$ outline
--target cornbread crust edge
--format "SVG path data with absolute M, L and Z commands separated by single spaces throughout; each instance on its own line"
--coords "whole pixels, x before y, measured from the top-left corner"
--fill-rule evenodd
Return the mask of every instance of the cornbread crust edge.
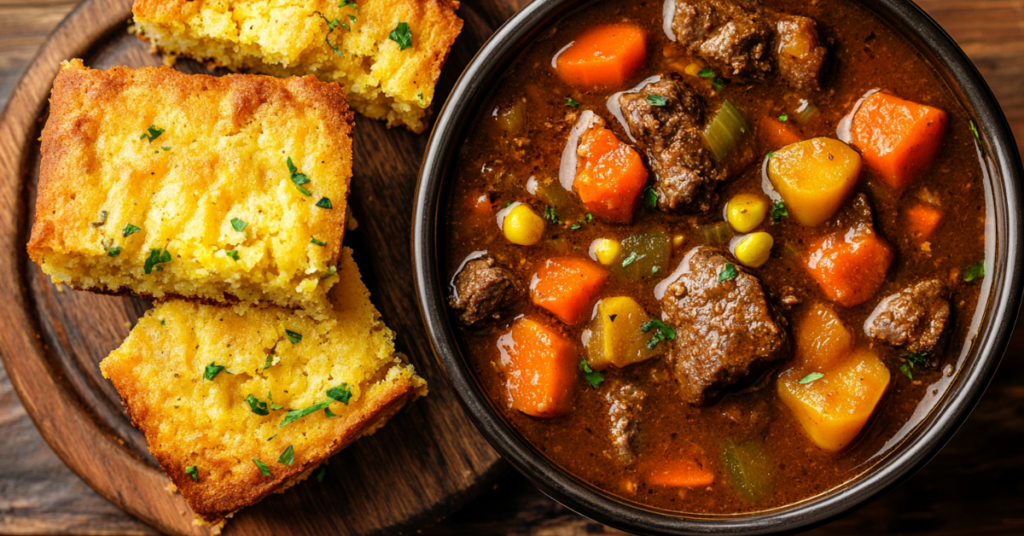
M 188 56 L 211 65 L 247 72 L 256 72 L 278 76 L 313 74 L 325 81 L 344 83 L 352 107 L 370 118 L 387 120 L 388 127 L 403 124 L 418 134 L 426 129 L 436 81 L 464 22 L 454 14 L 460 5 L 457 0 L 360 0 L 358 8 L 339 8 L 335 0 L 306 0 L 286 6 L 272 5 L 264 0 L 135 0 L 133 11 L 138 37 L 152 43 L 153 50 L 166 53 L 165 63 L 172 64 L 177 56 Z M 388 36 L 400 21 L 408 23 L 413 37 L 412 47 L 403 50 Z M 351 31 L 339 24 L 332 31 L 321 16 L 348 24 Z M 340 50 L 340 55 L 331 49 L 332 44 Z
M 40 176 L 35 218 L 27 248 L 30 257 L 57 283 L 113 295 L 134 294 L 153 299 L 176 297 L 208 303 L 258 303 L 264 299 L 259 293 L 232 290 L 232 284 L 222 281 L 208 289 L 176 288 L 171 284 L 152 285 L 164 272 L 142 275 L 141 265 L 149 249 L 141 246 L 145 233 L 121 239 L 119 231 L 131 218 L 119 216 L 139 203 L 133 194 L 148 203 L 154 192 L 144 191 L 138 180 L 125 180 L 118 173 L 140 174 L 145 163 L 131 162 L 132 169 L 111 171 L 110 154 L 99 154 L 98 144 L 108 142 L 112 121 L 138 122 L 137 132 L 144 132 L 152 117 L 171 107 L 147 102 L 126 103 L 125 92 L 133 86 L 153 89 L 153 96 L 164 98 L 185 109 L 193 109 L 198 98 L 220 106 L 212 112 L 218 117 L 190 116 L 195 122 L 218 121 L 216 129 L 240 132 L 273 108 L 308 109 L 317 119 L 317 126 L 331 132 L 318 142 L 332 147 L 340 171 L 324 184 L 337 191 L 335 210 L 316 209 L 317 220 L 308 224 L 327 245 L 312 252 L 306 261 L 335 267 L 340 256 L 351 175 L 353 118 L 339 84 L 325 84 L 311 76 L 282 80 L 270 77 L 247 75 L 210 76 L 184 74 L 166 67 L 134 69 L 115 67 L 106 71 L 87 69 L 79 59 L 64 62 L 52 89 L 50 114 L 42 133 Z M 338 278 L 333 277 L 308 285 L 314 278 L 294 272 L 293 279 L 281 288 L 314 287 L 307 297 L 291 289 L 291 303 L 274 302 L 285 307 L 313 306 L 311 313 L 320 313 L 315 309 Z M 168 129 L 156 143 L 147 143 L 133 134 L 132 142 L 152 149 L 171 142 L 170 152 L 154 154 L 152 166 L 173 169 L 174 158 L 193 158 L 190 154 L 170 156 L 189 140 L 174 140 L 175 131 Z M 81 272 L 91 263 L 114 268 L 108 281 Z M 105 237 L 124 247 L 119 257 L 108 257 L 101 243 Z M 105 228 L 94 225 L 101 207 L 111 209 Z M 198 179 L 185 179 L 183 186 L 207 194 Z M 259 243 L 271 240 L 269 230 L 265 236 L 251 241 Z M 280 165 L 285 182 L 287 177 L 283 156 Z M 47 264 L 47 257 L 66 265 Z M 107 113 L 121 114 L 111 119 Z M 194 173 L 202 176 L 205 168 Z
M 328 324 L 297 316 L 284 309 L 254 311 L 241 315 L 229 309 L 176 300 L 160 304 L 141 319 L 124 343 L 99 364 L 102 372 L 115 386 L 132 422 L 146 438 L 151 453 L 197 516 L 197 521 L 218 528 L 237 511 L 301 482 L 332 456 L 361 437 L 374 433 L 410 401 L 427 394 L 427 384 L 400 353 L 394 352 L 393 334 L 381 321 L 346 247 L 339 270 L 342 280 L 331 292 L 336 311 Z M 350 385 L 352 397 L 348 405 L 334 401 L 330 407 L 338 416 L 330 419 L 320 410 L 281 428 L 284 408 L 261 417 L 250 410 L 243 393 L 253 393 L 271 403 L 264 391 L 273 390 L 286 408 L 297 409 L 327 395 L 309 386 L 325 375 L 325 362 L 336 383 L 347 378 L 363 378 Z M 203 367 L 210 352 L 219 352 L 227 369 L 206 381 Z M 299 344 L 277 339 L 286 324 L 305 333 Z M 294 445 L 294 464 L 288 465 L 274 460 L 286 445 Z M 258 457 L 270 467 L 271 476 L 263 476 L 249 457 Z M 186 472 L 189 466 L 198 466 L 198 481 Z M 274 356 L 273 365 L 262 364 L 266 355 Z

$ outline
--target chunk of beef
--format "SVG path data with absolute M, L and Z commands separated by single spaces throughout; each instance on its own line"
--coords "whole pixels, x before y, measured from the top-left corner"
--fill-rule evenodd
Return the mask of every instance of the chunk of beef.
M 738 276 L 722 282 L 719 277 L 729 259 L 711 247 L 702 246 L 689 251 L 684 258 L 681 277 L 669 285 L 661 301 L 666 321 L 675 326 L 676 334 L 670 355 L 676 376 L 681 385 L 682 399 L 688 403 L 699 405 L 712 402 L 730 386 L 754 379 L 774 362 L 787 357 L 789 345 L 785 319 L 771 301 L 760 281 L 734 262 Z
M 819 89 L 821 75 L 827 55 L 827 49 L 821 45 L 816 21 L 806 17 L 791 15 L 780 15 L 776 27 L 778 38 L 777 54 L 779 73 L 793 88 L 799 91 L 815 91 Z
M 726 76 L 749 79 L 763 79 L 772 69 L 772 53 L 771 46 L 773 31 L 769 16 L 758 2 L 745 0 L 676 0 L 676 8 L 671 27 L 678 42 L 710 63 L 716 71 Z
M 672 211 L 696 204 L 701 211 L 708 211 L 715 183 L 723 179 L 723 174 L 715 171 L 711 153 L 706 147 L 701 131 L 705 116 L 704 104 L 700 98 L 680 81 L 673 79 L 663 79 L 647 84 L 639 92 L 622 94 L 619 99 L 622 113 L 631 134 L 636 140 L 639 148 L 645 152 L 656 181 L 654 188 L 658 195 L 658 203 L 661 210 Z M 663 97 L 666 103 L 662 106 L 652 106 L 647 97 L 651 95 Z
M 449 299 L 449 306 L 456 311 L 460 322 L 466 325 L 471 325 L 483 320 L 499 318 L 502 309 L 512 304 L 522 293 L 521 287 L 510 272 L 488 256 L 468 261 L 453 281 L 453 293 Z
M 639 414 L 642 410 L 642 403 L 646 397 L 646 393 L 630 384 L 612 387 L 605 397 L 610 404 L 608 413 L 611 425 L 610 430 L 613 446 L 617 455 L 624 464 L 631 464 L 636 458 L 635 453 Z
M 931 352 L 939 342 L 944 331 L 950 315 L 950 308 L 945 285 L 939 279 L 930 279 L 915 284 L 882 300 L 865 322 L 864 328 L 867 335 L 896 347 L 901 347 L 909 352 Z
M 766 9 L 756 0 L 677 0 L 671 27 L 678 43 L 705 60 L 718 72 L 727 77 L 762 81 L 778 65 L 779 74 L 795 89 L 802 91 L 817 91 L 828 50 L 821 44 L 816 21 L 805 17 L 780 13 Z

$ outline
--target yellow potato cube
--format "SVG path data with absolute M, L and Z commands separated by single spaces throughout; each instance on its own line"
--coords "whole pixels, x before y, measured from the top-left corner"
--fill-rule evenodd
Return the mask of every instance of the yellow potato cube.
M 790 214 L 801 224 L 812 227 L 819 225 L 836 213 L 856 185 L 862 166 L 861 158 L 858 153 L 841 141 L 828 138 L 816 138 L 789 145 L 774 153 L 769 163 L 768 172 L 771 183 L 783 198 Z
M 840 365 L 811 381 L 807 381 L 801 367 L 790 369 L 780 376 L 777 385 L 781 400 L 792 412 L 812 441 L 820 448 L 827 451 L 837 451 L 847 446 L 855 439 L 871 416 L 887 389 L 890 379 L 890 372 L 884 363 L 870 350 L 862 349 L 855 352 Z M 799 383 L 803 377 L 806 383 Z
M 584 342 L 587 352 L 587 361 L 594 370 L 602 370 L 611 365 L 621 368 L 663 354 L 670 343 L 661 340 L 653 349 L 648 347 L 648 342 L 656 336 L 655 328 L 645 334 L 643 326 L 650 318 L 641 305 L 630 297 L 613 297 L 602 300 L 597 307 L 597 312 L 584 334 Z

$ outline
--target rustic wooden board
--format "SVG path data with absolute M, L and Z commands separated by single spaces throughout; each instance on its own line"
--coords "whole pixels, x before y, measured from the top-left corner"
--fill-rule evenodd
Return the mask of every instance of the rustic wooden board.
M 113 386 L 100 375 L 97 364 L 126 337 L 132 325 L 152 305 L 139 299 L 104 296 L 58 288 L 27 258 L 24 249 L 33 215 L 39 163 L 39 132 L 46 115 L 50 86 L 62 60 L 81 56 L 91 68 L 160 65 L 161 57 L 149 54 L 147 45 L 128 34 L 131 0 L 85 0 L 62 22 L 44 45 L 13 92 L 0 124 L 0 296 L 0 324 L 5 334 L 0 341 L 5 366 L 27 412 L 57 455 L 91 487 L 116 505 L 160 531 L 173 534 L 206 534 L 208 529 L 192 525 L 192 515 L 179 495 L 166 492 L 167 479 L 147 452 L 143 436 L 129 424 Z M 408 237 L 415 177 L 427 138 L 359 117 L 356 128 L 354 176 L 350 204 L 361 227 L 346 238 L 386 323 L 399 333 L 399 344 L 430 383 L 431 395 L 369 439 L 362 440 L 333 459 L 325 482 L 310 481 L 243 511 L 228 524 L 225 534 L 360 534 L 403 531 L 443 517 L 491 485 L 505 466 L 473 427 L 444 380 L 424 335 L 413 292 Z M 495 27 L 512 12 L 511 4 L 494 1 L 466 5 L 460 12 L 467 24 L 449 60 L 437 99 L 441 103 L 464 66 Z M 189 73 L 205 73 L 209 70 L 196 62 L 181 61 L 176 68 Z
M 936 459 L 905 484 L 858 511 L 808 534 L 816 536 L 848 536 L 868 534 L 967 536 L 1024 534 L 1024 410 L 1024 323 L 1022 319 L 999 373 L 970 420 Z M 50 451 L 13 392 L 6 374 L 0 367 L 0 534 L 32 534 L 153 535 L 155 530 L 129 516 L 91 490 Z M 919 4 L 937 19 L 969 54 L 996 93 L 1024 150 L 1024 67 L 1024 0 L 918 0 Z M 620 533 L 580 517 L 542 495 L 521 477 L 513 473 L 499 481 L 495 491 L 489 492 L 443 522 L 424 527 L 423 535 L 498 534 L 565 536 Z M 0 0 L 0 107 L 5 102 L 21 72 L 50 32 L 78 0 Z M 460 10 L 469 27 L 496 27 L 513 12 L 494 1 L 468 0 Z M 448 88 L 467 58 L 453 58 L 444 71 Z M 12 145 L 10 133 L 0 131 L 0 156 Z M 477 44 L 459 42 L 459 50 L 468 57 Z M 374 288 L 377 304 L 384 308 L 378 282 Z M 385 313 L 386 319 L 404 304 L 396 303 Z M 411 202 L 400 197 L 400 210 L 406 210 Z M 0 308 L 8 302 L 8 294 L 0 294 Z M 433 516 L 425 515 L 418 522 L 425 523 Z M 8 337 L 7 325 L 0 339 Z M 47 89 L 52 75 L 45 79 Z

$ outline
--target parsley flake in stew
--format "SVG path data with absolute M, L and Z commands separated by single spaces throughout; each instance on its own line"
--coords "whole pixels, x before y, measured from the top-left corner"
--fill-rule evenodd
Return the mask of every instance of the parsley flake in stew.
M 718 280 L 722 282 L 732 280 L 738 276 L 738 272 L 734 264 L 730 262 L 727 262 L 719 273 L 718 276 Z
M 584 378 L 593 388 L 597 389 L 604 380 L 602 374 L 592 369 L 588 362 L 584 359 L 579 362 L 579 369 L 583 372 Z

